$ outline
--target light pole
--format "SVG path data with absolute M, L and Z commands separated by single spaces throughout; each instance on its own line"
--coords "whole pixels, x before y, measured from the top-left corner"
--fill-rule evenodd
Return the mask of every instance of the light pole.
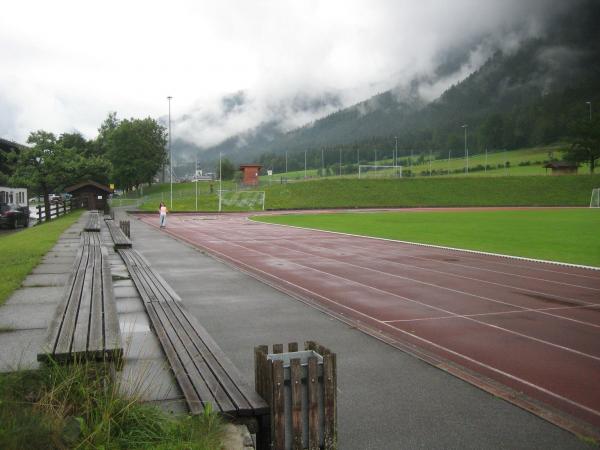
M 219 156 L 219 192 L 218 211 L 221 212 L 222 208 L 222 156 L 220 151 Z
M 168 102 L 168 130 L 169 128 L 168 134 L 169 156 L 170 178 L 170 202 L 169 206 L 172 210 L 173 206 L 173 164 L 171 142 L 171 102 L 172 96 L 167 96 Z
M 397 136 L 395 136 L 395 146 L 394 163 L 394 167 L 398 166 L 397 165 Z
M 341 178 L 342 172 L 342 151 L 340 147 L 339 154 L 339 175 Z
M 286 177 L 287 179 L 288 165 L 288 153 L 286 150 L 285 155 L 285 169 Z
M 467 130 L 468 126 L 469 125 L 465 124 L 461 127 L 464 128 L 464 142 L 465 156 L 466 164 L 465 169 L 465 173 L 468 174 L 468 157 L 467 138 Z
M 323 177 L 325 176 L 324 169 L 324 150 L 322 147 L 321 152 L 321 177 Z
M 591 101 L 587 101 L 586 103 L 589 107 L 589 120 L 591 123 L 592 119 L 592 103 Z

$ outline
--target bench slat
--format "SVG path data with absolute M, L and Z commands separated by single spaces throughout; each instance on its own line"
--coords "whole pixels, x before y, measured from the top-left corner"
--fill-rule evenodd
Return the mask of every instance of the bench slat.
M 114 294 L 110 265 L 107 248 L 102 247 L 102 292 L 103 306 L 102 304 L 103 313 L 102 317 L 104 334 L 103 337 L 103 346 L 111 355 L 112 359 L 121 359 L 123 352 L 120 329 Z
M 228 391 L 236 405 L 240 415 L 255 414 L 259 414 L 268 412 L 268 405 L 246 382 L 235 366 L 210 335 L 199 323 L 196 318 L 187 311 L 181 304 L 175 303 L 169 305 L 172 310 L 176 311 L 180 322 L 184 328 L 194 335 L 194 340 L 195 344 L 200 350 L 211 366 L 211 370 L 218 375 L 222 385 L 226 386 Z
M 187 330 L 181 329 L 181 324 L 170 307 L 171 303 L 163 303 L 153 305 L 155 309 L 161 308 L 170 322 L 171 326 L 180 340 L 174 343 L 174 347 L 181 361 L 189 360 L 193 363 L 194 367 L 190 367 L 188 373 L 200 376 L 192 376 L 191 380 L 200 398 L 204 402 L 214 400 L 213 406 L 218 410 L 227 413 L 238 410 L 232 402 L 224 390 L 212 368 L 208 366 L 203 353 L 187 334 Z
M 95 247 L 94 270 L 95 274 L 93 279 L 92 290 L 92 300 L 89 327 L 89 333 L 87 351 L 96 353 L 100 357 L 105 348 L 103 338 L 104 319 L 103 314 L 104 293 L 103 288 L 103 260 L 102 247 Z
M 150 319 L 154 326 L 155 330 L 171 366 L 171 368 L 184 395 L 189 408 L 192 414 L 200 414 L 203 410 L 203 406 L 184 368 L 180 363 L 176 353 L 166 331 L 165 326 L 161 321 L 157 313 L 154 308 L 153 304 L 149 304 L 147 310 Z
M 90 326 L 90 317 L 93 299 L 93 286 L 96 258 L 96 254 L 99 250 L 99 246 L 88 246 L 89 256 L 88 264 L 85 268 L 81 293 L 78 310 L 75 314 L 75 324 L 71 347 L 71 352 L 76 356 L 87 351 Z
M 77 311 L 79 307 L 79 302 L 81 298 L 83 283 L 84 283 L 86 268 L 88 263 L 90 246 L 83 247 L 83 256 L 75 277 L 75 282 L 67 306 L 59 332 L 55 347 L 53 352 L 57 358 L 68 357 L 71 350 L 72 339 L 74 334 L 77 316 Z

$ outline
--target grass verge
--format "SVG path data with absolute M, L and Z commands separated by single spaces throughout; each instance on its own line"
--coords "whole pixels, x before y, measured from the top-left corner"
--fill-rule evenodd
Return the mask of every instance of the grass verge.
M 0 283 L 0 306 L 4 303 L 11 293 L 19 287 L 24 279 L 39 263 L 44 255 L 53 247 L 60 236 L 64 231 L 79 219 L 84 211 L 80 210 L 46 223 L 18 232 L 0 235 L 0 279 L 4 282 Z
M 593 209 L 555 209 L 549 210 L 488 211 L 426 212 L 421 211 L 373 213 L 353 213 L 264 216 L 253 217 L 257 221 L 299 226 L 324 230 L 453 247 L 600 267 L 600 241 L 597 236 L 597 231 L 600 227 L 600 211 Z
M 118 383 L 113 381 L 107 365 L 83 362 L 65 366 L 50 364 L 37 371 L 22 371 L 4 374 L 0 374 L 0 449 L 64 449 L 71 448 L 94 449 L 152 449 L 173 450 L 178 449 L 211 450 L 220 449 L 223 436 L 223 425 L 220 418 L 208 407 L 203 415 L 194 417 L 189 416 L 171 417 L 155 407 L 143 404 L 135 397 L 122 394 Z

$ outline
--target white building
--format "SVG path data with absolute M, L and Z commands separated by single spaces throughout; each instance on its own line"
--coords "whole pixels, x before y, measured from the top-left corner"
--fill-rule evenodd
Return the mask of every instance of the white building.
M 23 188 L 14 188 L 4 187 L 0 186 L 0 203 L 14 204 L 18 206 L 28 206 L 27 189 Z

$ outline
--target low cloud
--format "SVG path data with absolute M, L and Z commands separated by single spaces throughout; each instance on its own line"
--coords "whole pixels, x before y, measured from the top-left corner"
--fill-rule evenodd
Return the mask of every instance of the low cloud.
M 7 138 L 24 141 L 30 131 L 42 128 L 59 133 L 76 129 L 91 138 L 108 112 L 116 109 L 121 117 L 166 117 L 168 95 L 172 95 L 173 136 L 203 147 L 214 145 L 231 136 L 266 123 L 274 123 L 284 132 L 389 89 L 399 92 L 419 79 L 418 92 L 427 102 L 478 68 L 494 49 L 514 49 L 523 38 L 543 34 L 547 21 L 575 3 L 546 0 L 511 0 L 403 1 L 386 0 L 270 1 L 225 0 L 220 2 L 178 0 L 168 3 L 152 1 L 140 5 L 114 0 L 75 3 L 65 0 L 51 2 L 29 1 L 5 4 L 0 22 L 0 52 L 3 56 L 3 69 L 0 73 L 0 133 Z M 466 51 L 457 67 L 448 73 L 437 73 L 448 51 Z

